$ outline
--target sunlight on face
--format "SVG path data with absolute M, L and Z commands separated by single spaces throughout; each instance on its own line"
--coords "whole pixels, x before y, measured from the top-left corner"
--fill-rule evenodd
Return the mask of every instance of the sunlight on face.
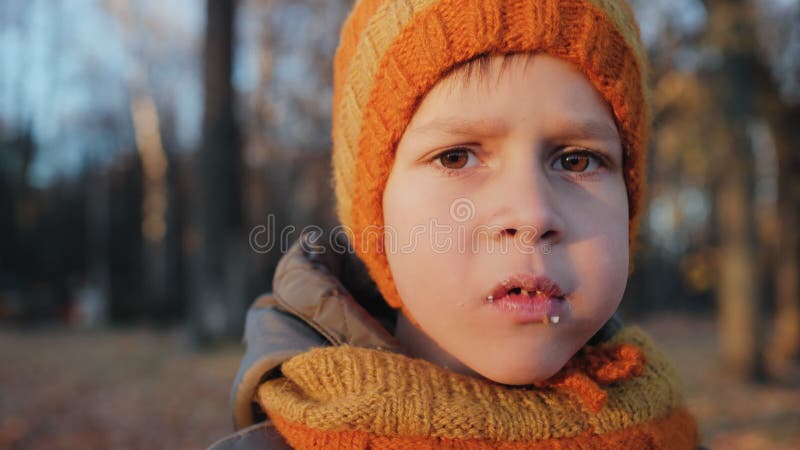
M 474 373 L 505 384 L 527 384 L 551 377 L 612 316 L 624 292 L 628 271 L 628 202 L 622 171 L 622 148 L 611 110 L 586 78 L 568 63 L 547 55 L 528 55 L 501 70 L 502 57 L 491 57 L 487 79 L 450 77 L 441 80 L 423 99 L 400 141 L 383 200 L 387 255 L 396 286 L 407 310 L 419 324 L 419 330 L 401 319 L 396 335 L 415 355 L 464 373 Z M 519 273 L 548 277 L 560 286 L 569 307 L 557 324 L 528 321 L 504 311 L 485 297 L 502 280 Z

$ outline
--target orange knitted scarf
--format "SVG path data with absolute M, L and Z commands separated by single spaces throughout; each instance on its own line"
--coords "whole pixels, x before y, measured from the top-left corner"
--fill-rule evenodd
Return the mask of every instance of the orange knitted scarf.
M 265 382 L 258 390 L 257 399 L 279 431 L 294 449 L 323 448 L 358 449 L 376 448 L 397 449 L 456 448 L 461 449 L 553 449 L 570 448 L 593 449 L 621 448 L 630 449 L 695 449 L 699 441 L 696 423 L 683 405 L 676 375 L 666 359 L 638 327 L 626 327 L 607 343 L 583 347 L 558 374 L 535 386 L 512 387 L 454 373 L 424 361 L 389 352 L 344 346 L 315 349 L 290 359 L 282 367 L 283 377 Z

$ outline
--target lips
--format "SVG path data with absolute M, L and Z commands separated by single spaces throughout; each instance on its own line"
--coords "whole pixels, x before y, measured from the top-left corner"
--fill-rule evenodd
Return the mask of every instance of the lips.
M 521 273 L 510 276 L 499 283 L 486 295 L 487 301 L 499 301 L 508 296 L 516 294 L 534 297 L 543 296 L 548 297 L 563 298 L 564 294 L 558 284 L 546 276 L 536 276 L 526 273 Z
M 540 322 L 546 324 L 558 324 L 571 308 L 566 300 L 563 292 L 556 282 L 545 276 L 537 276 L 527 273 L 520 273 L 511 276 L 498 283 L 486 296 L 485 301 L 496 310 L 509 315 L 515 323 L 525 323 Z

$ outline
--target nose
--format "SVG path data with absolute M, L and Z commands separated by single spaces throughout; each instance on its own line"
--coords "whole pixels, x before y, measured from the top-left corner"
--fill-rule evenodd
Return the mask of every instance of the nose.
M 545 244 L 554 245 L 562 240 L 565 232 L 565 223 L 560 211 L 557 195 L 543 168 L 535 163 L 518 164 L 506 170 L 496 178 L 494 197 L 497 208 L 490 221 L 495 232 L 495 237 L 500 240 L 510 237 L 525 245 L 537 246 Z

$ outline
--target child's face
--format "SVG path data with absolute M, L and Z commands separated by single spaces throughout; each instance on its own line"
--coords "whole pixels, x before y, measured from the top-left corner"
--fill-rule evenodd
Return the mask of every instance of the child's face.
M 610 318 L 622 298 L 628 273 L 628 202 L 623 175 L 621 142 L 610 109 L 587 79 L 566 62 L 545 54 L 519 59 L 500 72 L 501 57 L 491 57 L 487 79 L 449 77 L 440 81 L 423 99 L 397 146 L 396 158 L 383 196 L 387 256 L 398 291 L 405 306 L 424 332 L 418 353 L 440 361 L 456 361 L 464 371 L 472 371 L 503 384 L 528 384 L 551 377 Z M 518 273 L 546 276 L 559 285 L 565 296 L 553 304 L 569 305 L 557 324 L 533 320 L 532 302 L 489 301 L 485 298 L 499 282 Z

